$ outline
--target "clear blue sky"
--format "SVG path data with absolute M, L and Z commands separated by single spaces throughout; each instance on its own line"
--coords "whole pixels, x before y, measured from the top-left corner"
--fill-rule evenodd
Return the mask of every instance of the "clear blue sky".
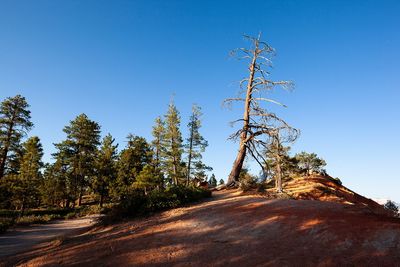
M 327 171 L 333 176 L 341 178 L 346 186 L 369 197 L 385 197 L 400 201 L 399 153 L 400 49 L 400 5 L 398 1 L 174 1 L 28 1 L 0 0 L 0 99 L 17 94 L 25 95 L 30 103 L 35 128 L 30 134 L 39 136 L 42 140 L 48 161 L 54 149 L 52 144 L 63 139 L 62 127 L 82 111 L 101 124 L 103 133 L 113 133 L 122 148 L 126 135 L 130 132 L 150 138 L 154 117 L 165 113 L 172 93 L 182 116 L 182 125 L 185 129 L 192 103 L 198 103 L 204 110 L 203 134 L 210 144 L 204 160 L 213 167 L 218 179 L 227 177 L 238 147 L 226 139 L 233 130 L 227 122 L 241 115 L 240 106 L 230 111 L 221 108 L 222 99 L 236 95 L 236 82 L 246 75 L 246 65 L 228 57 L 230 49 L 245 45 L 241 34 L 257 34 L 260 30 L 265 38 L 277 51 L 272 78 L 294 80 L 297 89 L 292 93 L 276 93 L 276 98 L 288 105 L 287 109 L 278 109 L 279 114 L 294 126 L 302 130 L 301 138 L 293 147 L 293 152 L 304 150 L 316 153 L 328 161 Z

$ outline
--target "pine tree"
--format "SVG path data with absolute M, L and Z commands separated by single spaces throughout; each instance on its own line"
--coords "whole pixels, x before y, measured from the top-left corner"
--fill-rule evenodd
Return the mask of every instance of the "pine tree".
M 212 174 L 209 181 L 209 184 L 214 187 L 217 186 L 217 180 L 214 174 Z
M 51 164 L 46 164 L 43 176 L 43 181 L 41 189 L 41 197 L 43 203 L 49 206 L 59 206 L 70 207 L 66 205 L 66 204 L 69 197 L 66 180 L 67 182 L 65 168 L 64 170 L 58 159 L 55 163 Z
M 165 154 L 165 125 L 161 118 L 162 117 L 157 117 L 155 121 L 155 126 L 154 124 L 152 132 L 153 138 L 152 144 L 153 154 L 153 164 L 156 169 L 160 167 L 163 157 Z
M 162 184 L 163 178 L 161 172 L 157 170 L 154 166 L 150 165 L 145 165 L 141 172 L 139 174 L 136 178 L 134 185 L 136 188 L 143 189 L 145 194 L 150 190 L 158 187 Z
M 77 163 L 74 159 L 75 155 L 75 151 L 68 140 L 64 140 L 62 143 L 55 144 L 57 151 L 51 155 L 55 158 L 55 163 L 51 165 L 48 171 L 49 176 L 46 176 L 45 180 L 50 182 L 50 183 L 59 185 L 61 190 L 63 190 L 63 206 L 69 209 L 71 202 L 73 207 L 75 206 L 75 201 L 79 196 L 78 190 L 79 186 L 79 177 L 77 174 Z
M 184 178 L 183 170 L 182 166 L 181 161 L 183 150 L 182 139 L 182 135 L 179 128 L 180 126 L 180 117 L 179 112 L 176 107 L 172 102 L 169 106 L 168 112 L 165 116 L 166 129 L 165 134 L 165 141 L 166 139 L 165 148 L 165 156 L 164 163 L 167 174 L 171 182 L 178 186 L 180 179 Z
M 303 152 L 296 154 L 295 157 L 297 159 L 299 168 L 308 176 L 313 172 L 320 172 L 322 171 L 324 166 L 326 166 L 326 163 L 324 159 L 318 157 L 317 154 L 313 153 L 308 153 L 303 151 Z
M 118 163 L 118 174 L 116 187 L 114 191 L 114 197 L 118 198 L 127 194 L 132 187 L 133 183 L 136 181 L 137 175 L 141 172 L 145 165 L 150 164 L 152 155 L 150 146 L 147 142 L 145 138 L 137 136 L 130 134 L 128 137 L 128 144 L 126 148 L 121 151 Z
M 17 185 L 18 189 L 16 189 L 15 194 L 15 199 L 20 203 L 22 212 L 27 206 L 38 206 L 40 198 L 40 193 L 39 189 L 41 185 L 42 181 L 42 177 L 41 170 L 43 167 L 42 156 L 43 158 L 43 150 L 39 138 L 35 136 L 28 139 L 23 145 L 23 154 L 20 165 L 20 172 L 17 177 Z
M 225 182 L 222 178 L 221 180 L 220 178 L 219 185 L 221 185 L 225 184 Z
M 33 126 L 30 115 L 29 106 L 25 98 L 20 95 L 16 95 L 18 96 L 6 98 L 0 105 L 0 180 L 4 177 L 11 162 L 16 159 L 21 152 L 21 148 L 20 144 L 21 140 Z M 17 169 L 13 172 L 16 173 Z
M 89 119 L 85 114 L 81 114 L 74 119 L 68 126 L 64 127 L 63 131 L 68 135 L 65 141 L 57 145 L 60 150 L 61 147 L 62 154 L 67 157 L 66 159 L 69 166 L 70 173 L 69 178 L 72 179 L 71 183 L 71 190 L 77 192 L 78 196 L 78 205 L 81 205 L 83 195 L 88 185 L 91 185 L 91 180 L 95 175 L 95 168 L 94 164 L 95 160 L 95 156 L 97 152 L 97 148 L 100 143 L 100 127 L 98 123 Z M 75 201 L 76 197 L 72 199 Z
M 202 154 L 205 150 L 209 143 L 203 138 L 199 132 L 201 125 L 201 117 L 202 115 L 200 106 L 194 105 L 192 107 L 192 113 L 188 124 L 189 134 L 185 147 L 187 155 L 187 162 L 186 181 L 188 186 L 193 173 L 195 177 L 199 178 L 199 176 L 204 176 L 206 170 L 213 170 L 202 162 Z
M 93 181 L 92 187 L 94 191 L 99 197 L 99 204 L 101 208 L 105 198 L 109 196 L 109 194 L 111 187 L 115 182 L 117 174 L 117 165 L 116 165 L 118 157 L 117 153 L 117 149 L 118 145 L 114 145 L 115 139 L 109 134 L 104 137 L 102 141 L 102 145 L 97 154 L 95 162 L 96 173 L 95 177 Z

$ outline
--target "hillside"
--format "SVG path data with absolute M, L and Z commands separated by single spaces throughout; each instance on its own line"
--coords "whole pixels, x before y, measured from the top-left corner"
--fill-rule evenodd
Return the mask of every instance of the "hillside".
M 374 213 L 390 215 L 390 213 L 379 204 L 372 200 L 360 195 L 344 186 L 336 180 L 328 176 L 314 176 L 310 177 L 305 177 L 292 180 L 284 184 L 285 192 L 296 199 L 307 200 L 316 200 L 333 202 L 355 206 L 368 209 Z
M 397 219 L 373 213 L 369 207 L 374 203 L 348 205 L 339 200 L 342 195 L 361 203 L 368 200 L 349 191 L 343 187 L 338 190 L 336 197 L 321 194 L 321 198 L 335 202 L 309 200 L 316 187 L 318 183 L 332 185 L 316 178 L 316 185 L 309 185 L 311 180 L 296 183 L 305 187 L 301 190 L 293 184 L 288 184 L 288 189 L 305 200 L 281 199 L 270 199 L 260 195 L 243 195 L 235 190 L 215 192 L 211 200 L 186 207 L 155 214 L 146 218 L 138 218 L 108 227 L 97 227 L 83 234 L 50 242 L 40 248 L 6 259 L 5 264 L 19 263 L 19 266 L 51 266 L 55 265 L 68 266 L 72 265 L 99 266 L 221 266 L 306 266 L 393 266 L 400 261 L 400 224 Z

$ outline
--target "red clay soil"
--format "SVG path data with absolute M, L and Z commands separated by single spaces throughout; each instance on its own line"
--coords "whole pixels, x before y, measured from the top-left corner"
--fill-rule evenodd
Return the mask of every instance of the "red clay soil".
M 367 208 L 377 214 L 390 215 L 390 212 L 381 205 L 372 200 L 360 195 L 340 184 L 331 177 L 327 176 L 314 176 L 310 177 L 305 177 L 292 180 L 284 184 L 285 192 L 295 199 L 328 201 L 331 202 L 354 205 L 363 208 Z
M 4 260 L 4 265 L 33 266 L 228 266 L 400 266 L 400 223 L 398 219 L 375 214 L 370 209 L 337 203 L 310 200 L 270 199 L 260 196 L 250 195 L 242 196 L 233 191 L 215 192 L 212 200 L 157 214 L 146 218 L 136 219 L 108 227 L 99 227 L 79 236 L 70 237 L 62 241 L 50 242 L 44 247 Z

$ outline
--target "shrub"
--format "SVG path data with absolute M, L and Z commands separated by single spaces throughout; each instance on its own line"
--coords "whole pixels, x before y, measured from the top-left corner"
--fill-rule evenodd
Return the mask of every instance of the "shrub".
M 28 225 L 38 223 L 46 223 L 52 220 L 62 218 L 62 216 L 57 214 L 53 214 L 49 215 L 47 214 L 45 215 L 33 215 L 23 216 L 17 219 L 16 222 L 19 225 Z
M 120 203 L 111 208 L 107 215 L 103 219 L 103 223 L 112 222 L 125 217 L 130 217 L 147 214 L 148 213 L 177 207 L 185 204 L 203 199 L 211 196 L 211 191 L 194 187 L 174 186 L 162 191 L 154 190 L 145 195 L 143 191 L 132 191 L 123 197 Z
M 399 212 L 399 208 L 397 204 L 394 202 L 390 200 L 389 200 L 384 204 L 384 208 L 393 212 L 394 214 L 394 215 L 398 216 Z
M 336 184 L 341 185 L 342 185 L 342 181 L 338 178 L 332 178 L 332 179 Z
M 245 174 L 240 176 L 240 189 L 244 191 L 248 191 L 249 190 L 257 187 L 257 182 L 255 178 L 251 175 L 247 173 Z
M 0 233 L 3 233 L 4 232 L 15 223 L 14 220 L 14 218 L 1 218 L 0 216 Z

